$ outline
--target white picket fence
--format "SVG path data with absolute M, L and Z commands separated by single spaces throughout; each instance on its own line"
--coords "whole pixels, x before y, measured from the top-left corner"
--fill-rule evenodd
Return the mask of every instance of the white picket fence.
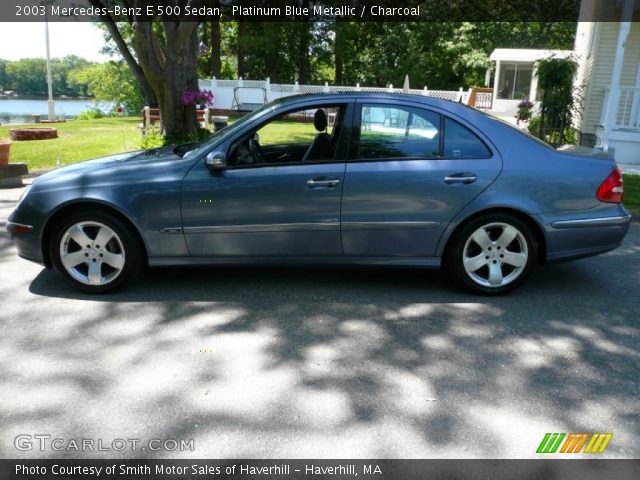
M 387 87 L 362 87 L 358 84 L 354 86 L 331 86 L 326 83 L 322 85 L 299 85 L 297 81 L 295 84 L 272 84 L 269 79 L 263 80 L 244 80 L 240 78 L 236 80 L 220 80 L 215 78 L 208 80 L 199 80 L 200 89 L 211 90 L 215 96 L 214 108 L 229 110 L 236 109 L 238 101 L 243 104 L 262 104 L 280 98 L 293 95 L 306 93 L 341 92 L 372 92 L 407 93 L 428 96 L 437 98 L 466 103 L 470 92 L 465 92 L 462 87 L 458 91 L 436 90 L 429 90 L 426 86 L 422 89 L 410 89 L 406 92 L 401 88 L 394 88 L 391 84 Z

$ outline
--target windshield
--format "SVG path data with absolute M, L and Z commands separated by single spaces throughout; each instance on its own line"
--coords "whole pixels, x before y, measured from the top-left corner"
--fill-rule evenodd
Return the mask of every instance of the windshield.
M 228 127 L 221 130 L 213 134 L 209 137 L 201 142 L 194 144 L 190 144 L 188 150 L 182 155 L 183 157 L 192 156 L 196 156 L 207 151 L 216 143 L 227 137 L 235 128 L 253 120 L 261 117 L 275 108 L 274 104 L 266 104 L 253 112 L 240 118 L 233 123 L 233 129 Z

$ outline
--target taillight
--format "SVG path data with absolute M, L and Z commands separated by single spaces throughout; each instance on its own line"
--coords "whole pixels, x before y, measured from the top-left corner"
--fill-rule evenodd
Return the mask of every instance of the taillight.
M 598 189 L 596 195 L 598 199 L 603 202 L 614 203 L 621 203 L 623 200 L 623 177 L 617 165 L 612 172 L 602 183 Z

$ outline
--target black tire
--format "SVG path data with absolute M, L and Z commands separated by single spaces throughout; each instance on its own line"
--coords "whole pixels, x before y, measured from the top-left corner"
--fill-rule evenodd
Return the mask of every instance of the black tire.
M 50 239 L 49 250 L 53 267 L 72 286 L 81 291 L 95 294 L 115 291 L 120 288 L 140 272 L 144 263 L 145 254 L 139 238 L 130 226 L 118 216 L 105 210 L 91 208 L 84 211 L 71 213 L 55 226 Z M 101 273 L 108 269 L 112 269 L 112 278 L 104 284 L 88 284 L 80 281 L 71 274 L 63 264 L 61 257 L 61 244 L 68 230 L 76 224 L 90 224 L 97 223 L 109 228 L 117 235 L 107 246 L 93 245 L 105 249 L 114 250 L 125 258 L 119 271 L 106 264 L 99 267 Z M 94 248 L 91 250 L 93 256 L 101 255 Z M 75 249 L 78 244 L 67 240 L 64 244 L 73 243 Z M 77 272 L 81 266 L 71 270 Z M 101 250 L 108 254 L 112 251 Z M 88 227 L 98 229 L 98 226 L 94 227 Z M 87 229 L 90 238 L 90 233 Z
M 487 295 L 500 295 L 513 291 L 526 281 L 537 263 L 539 249 L 535 234 L 527 223 L 516 216 L 506 213 L 490 213 L 470 220 L 459 229 L 450 240 L 445 252 L 443 266 L 447 274 L 455 285 L 472 292 Z M 494 240 L 499 240 L 501 233 L 506 231 L 501 225 L 513 227 L 521 234 L 505 246 L 497 244 Z M 478 257 L 482 263 L 486 258 L 486 264 L 470 274 L 465 267 L 465 253 L 469 261 Z M 484 249 L 471 238 L 481 228 L 492 242 Z M 480 282 L 492 283 L 492 268 L 500 270 L 500 274 L 495 276 L 506 282 L 511 274 L 515 275 L 508 283 L 489 285 Z M 517 261 L 525 264 L 516 266 L 507 263 L 503 255 L 518 255 Z M 469 269 L 475 268 L 469 263 Z M 524 259 L 523 254 L 526 254 L 526 263 Z

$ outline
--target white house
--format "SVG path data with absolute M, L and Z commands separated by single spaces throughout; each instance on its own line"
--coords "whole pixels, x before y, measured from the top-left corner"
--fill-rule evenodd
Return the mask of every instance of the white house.
M 490 56 L 490 60 L 495 63 L 495 71 L 493 85 L 493 98 L 492 113 L 506 117 L 514 117 L 517 111 L 517 106 L 525 97 L 535 102 L 538 98 L 537 79 L 535 68 L 535 61 L 550 58 L 567 58 L 575 53 L 570 50 L 551 50 L 529 49 L 498 48 L 494 50 Z
M 619 163 L 640 163 L 640 1 L 628 0 L 582 0 L 580 18 L 574 47 L 579 60 L 579 67 L 576 83 L 584 88 L 581 114 L 577 126 L 580 133 L 580 143 L 586 146 L 596 146 L 611 152 Z

